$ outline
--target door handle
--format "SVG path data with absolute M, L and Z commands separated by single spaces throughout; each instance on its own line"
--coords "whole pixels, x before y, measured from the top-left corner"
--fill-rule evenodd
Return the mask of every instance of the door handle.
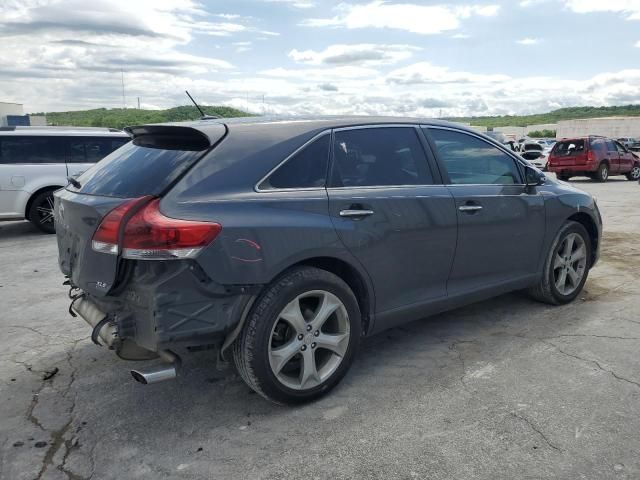
M 479 205 L 463 205 L 458 208 L 460 212 L 473 212 L 478 211 L 483 209 L 483 207 Z
M 351 218 L 355 218 L 369 216 L 374 214 L 374 210 L 356 209 L 347 209 L 339 212 L 340 217 Z

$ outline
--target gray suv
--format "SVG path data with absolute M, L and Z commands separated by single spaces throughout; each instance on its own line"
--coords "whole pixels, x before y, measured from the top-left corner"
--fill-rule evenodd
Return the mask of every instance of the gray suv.
M 140 126 L 126 129 L 133 139 L 55 195 L 59 264 L 70 286 L 71 314 L 80 316 L 92 326 L 92 339 L 130 360 L 163 359 L 154 366 L 131 371 L 135 379 L 145 384 L 173 378 L 180 369 L 180 352 L 215 347 L 222 358 L 232 358 L 245 383 L 267 398 L 280 403 L 306 402 L 327 392 L 341 380 L 352 362 L 361 338 L 397 325 L 514 290 L 526 289 L 538 300 L 557 305 L 572 301 L 579 293 L 598 257 L 602 221 L 593 197 L 568 185 L 548 179 L 519 156 L 487 137 L 455 124 L 422 119 L 343 117 L 287 120 L 204 120 L 190 123 Z

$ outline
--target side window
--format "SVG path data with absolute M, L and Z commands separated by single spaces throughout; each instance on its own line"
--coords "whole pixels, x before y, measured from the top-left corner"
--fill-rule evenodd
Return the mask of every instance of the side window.
M 496 147 L 476 137 L 465 133 L 442 129 L 430 128 L 428 130 L 436 145 L 436 149 L 439 157 L 447 171 L 451 184 L 522 184 L 519 170 L 514 159 Z
M 381 127 L 344 130 L 335 132 L 333 149 L 334 157 L 331 186 L 336 187 L 385 186 L 420 185 L 432 184 L 433 180 L 424 151 L 414 127 Z
M 609 139 L 606 139 L 605 142 L 607 147 L 607 151 L 612 152 L 616 152 L 616 147 L 614 143 L 614 142 Z
M 65 163 L 65 155 L 63 144 L 59 138 L 51 137 L 4 136 L 0 138 L 0 164 L 32 164 L 61 163 Z
M 591 139 L 590 142 L 590 147 L 593 151 L 606 154 L 607 150 L 607 146 L 604 140 L 602 139 L 596 138 L 598 139 Z
M 620 143 L 616 142 L 614 142 L 616 148 L 619 154 L 623 154 L 627 153 L 627 151 Z
M 106 137 L 98 137 L 94 138 L 90 137 L 76 137 L 70 139 L 70 154 L 69 161 L 72 163 L 96 163 L 108 155 L 128 141 L 126 138 L 121 139 L 117 139 Z
M 326 182 L 326 176 L 328 165 L 329 154 L 330 134 L 325 134 L 307 146 L 289 159 L 258 186 L 259 190 L 286 189 L 298 189 L 324 187 Z

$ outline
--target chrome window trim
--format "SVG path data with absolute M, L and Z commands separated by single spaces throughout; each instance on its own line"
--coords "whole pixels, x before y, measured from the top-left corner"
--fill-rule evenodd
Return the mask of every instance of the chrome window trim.
M 342 127 L 338 127 L 333 129 L 334 132 L 339 132 L 344 131 L 364 129 L 383 128 L 419 128 L 419 124 L 415 123 L 391 123 L 387 124 L 377 124 L 361 125 Z
M 311 191 L 325 190 L 325 187 L 290 188 L 259 189 L 259 186 L 272 174 L 292 158 L 312 143 L 325 135 L 331 135 L 331 129 L 327 129 L 317 134 L 295 150 L 275 166 L 254 185 L 254 191 L 258 193 L 284 192 Z M 326 187 L 326 177 L 325 179 L 325 185 Z M 330 158 L 328 160 L 329 163 Z
M 510 151 L 501 145 L 490 142 L 486 139 L 476 133 L 452 127 L 440 126 L 435 125 L 421 124 L 419 128 L 433 129 L 446 130 L 469 135 L 478 139 L 496 148 L 506 154 L 515 161 L 522 180 L 525 178 L 521 169 L 527 166 L 522 160 L 518 158 Z M 526 183 L 500 184 L 458 184 L 446 183 L 446 187 L 463 186 L 526 186 Z M 433 155 L 438 155 L 435 151 Z

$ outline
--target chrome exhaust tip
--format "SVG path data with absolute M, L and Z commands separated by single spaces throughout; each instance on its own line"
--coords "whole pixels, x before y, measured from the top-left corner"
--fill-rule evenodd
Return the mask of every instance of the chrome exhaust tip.
M 174 365 L 160 365 L 144 370 L 131 370 L 132 377 L 138 382 L 145 385 L 173 379 L 178 375 Z
M 138 382 L 145 385 L 175 379 L 179 368 L 181 364 L 180 357 L 168 350 L 158 351 L 159 356 L 169 363 L 162 364 L 145 369 L 141 369 L 131 370 L 132 377 Z

